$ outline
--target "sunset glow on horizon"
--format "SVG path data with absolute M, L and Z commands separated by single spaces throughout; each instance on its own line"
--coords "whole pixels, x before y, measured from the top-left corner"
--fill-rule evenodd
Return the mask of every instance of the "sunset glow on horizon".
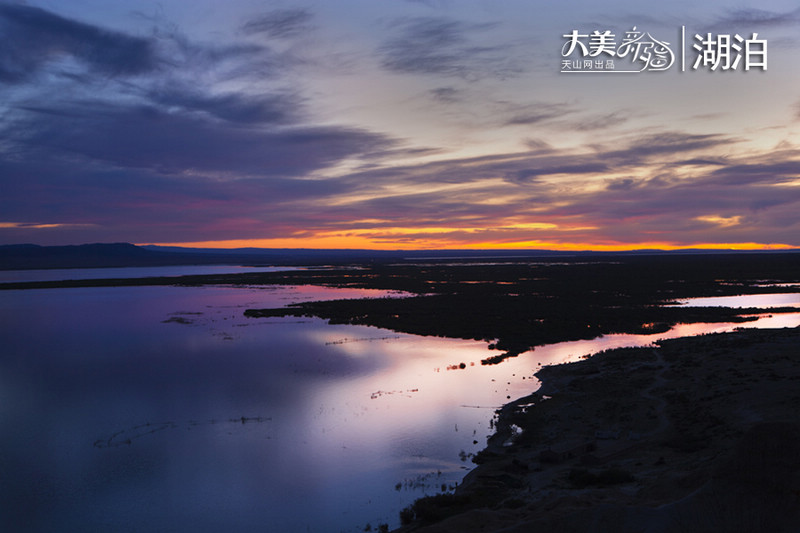
M 0 154 L 0 244 L 60 245 L 107 241 L 214 248 L 440 249 L 661 250 L 702 249 L 765 250 L 800 248 L 800 9 L 779 0 L 760 2 L 757 8 L 729 2 L 574 2 L 542 6 L 520 0 L 507 2 L 426 0 L 254 3 L 170 0 L 138 3 L 93 1 L 0 3 L 0 34 L 14 45 L 0 63 L 0 85 L 3 91 Z M 753 53 L 721 48 L 725 36 L 752 44 Z
M 649 242 L 633 244 L 609 243 L 577 243 L 532 241 L 505 243 L 488 242 L 464 245 L 459 242 L 433 241 L 416 240 L 409 244 L 382 243 L 363 238 L 343 236 L 339 237 L 292 239 L 205 241 L 169 243 L 136 243 L 143 246 L 150 245 L 185 248 L 228 249 L 256 248 L 271 249 L 329 249 L 354 250 L 526 250 L 618 252 L 644 250 L 676 251 L 694 249 L 705 250 L 758 251 L 775 250 L 794 250 L 800 247 L 771 243 L 699 243 L 686 245 L 662 242 Z

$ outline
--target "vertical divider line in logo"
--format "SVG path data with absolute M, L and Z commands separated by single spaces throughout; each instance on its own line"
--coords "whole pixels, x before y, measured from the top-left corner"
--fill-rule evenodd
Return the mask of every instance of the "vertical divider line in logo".
M 681 25 L 681 72 L 685 72 L 685 25 Z

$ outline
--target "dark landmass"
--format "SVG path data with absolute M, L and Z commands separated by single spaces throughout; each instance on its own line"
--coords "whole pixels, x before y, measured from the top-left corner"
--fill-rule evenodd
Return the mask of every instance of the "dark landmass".
M 269 249 L 245 248 L 233 250 L 150 246 L 137 246 L 126 243 L 100 243 L 69 246 L 41 246 L 30 244 L 0 246 L 0 270 L 57 269 L 188 265 L 303 265 L 342 264 L 366 261 L 403 259 L 409 252 L 394 251 L 289 249 Z M 451 256 L 448 252 L 422 252 L 422 254 Z M 470 253 L 466 251 L 466 257 L 472 257 Z M 546 256 L 549 252 L 540 252 Z
M 91 268 L 150 266 L 229 264 L 262 265 L 313 265 L 361 263 L 428 259 L 513 258 L 552 257 L 571 257 L 577 254 L 545 250 L 513 251 L 454 250 L 406 251 L 311 249 L 263 249 L 259 248 L 213 249 L 153 246 L 137 246 L 127 243 L 98 243 L 91 244 L 64 246 L 41 246 L 32 244 L 0 245 L 0 270 Z
M 29 244 L 0 246 L 0 270 L 55 269 L 82 268 L 97 268 L 143 266 L 168 266 L 175 265 L 227 263 L 225 259 L 215 256 L 195 256 L 166 251 L 151 250 L 125 243 L 111 243 L 107 244 L 92 244 L 69 246 L 41 246 Z
M 402 290 L 417 294 L 410 298 L 389 298 L 311 302 L 274 309 L 252 309 L 245 313 L 248 317 L 317 316 L 335 323 L 370 325 L 413 334 L 484 340 L 496 351 L 484 360 L 485 364 L 496 363 L 540 345 L 572 340 L 589 339 L 612 333 L 646 334 L 664 332 L 677 323 L 714 322 L 746 322 L 767 311 L 757 309 L 687 308 L 662 305 L 687 297 L 800 290 L 775 285 L 795 282 L 800 274 L 800 254 L 772 255 L 617 257 L 613 260 L 529 262 L 485 264 L 407 264 L 373 265 L 356 270 L 302 271 L 276 274 L 272 277 L 295 283 L 315 282 L 328 285 Z M 771 309 L 768 313 L 795 312 L 795 308 Z
M 225 265 L 337 265 L 371 263 L 457 260 L 462 261 L 472 259 L 484 261 L 490 259 L 527 261 L 538 258 L 565 258 L 569 260 L 580 258 L 624 256 L 701 255 L 710 256 L 729 253 L 724 251 L 686 250 L 675 251 L 643 250 L 622 253 L 592 252 L 564 252 L 548 250 L 434 250 L 412 251 L 399 250 L 285 249 L 246 248 L 232 249 L 216 249 L 133 245 L 128 243 L 98 243 L 92 244 L 61 246 L 41 246 L 33 244 L 0 245 L 0 270 L 91 268 L 146 266 L 198 265 L 220 264 Z M 765 254 L 787 252 L 759 252 Z
M 422 499 L 400 514 L 408 524 L 397 532 L 445 533 L 557 531 L 561 533 L 607 532 L 612 533 L 710 533 L 795 532 L 800 521 L 800 329 L 755 330 L 663 341 L 658 348 L 633 348 L 608 351 L 576 363 L 546 367 L 537 372 L 543 383 L 539 391 L 502 408 L 496 433 L 475 461 L 479 464 L 453 493 Z

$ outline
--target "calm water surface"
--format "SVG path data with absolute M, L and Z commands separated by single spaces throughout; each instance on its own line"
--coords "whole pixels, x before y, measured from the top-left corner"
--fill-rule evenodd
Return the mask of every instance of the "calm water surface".
M 199 265 L 195 266 L 126 267 L 75 269 L 8 270 L 0 270 L 0 283 L 10 282 L 53 281 L 91 279 L 108 279 L 181 276 L 186 275 L 193 275 L 236 274 L 296 270 L 296 267 L 254 267 L 230 265 Z
M 679 305 L 685 307 L 725 307 L 738 308 L 757 307 L 761 308 L 780 307 L 800 307 L 800 292 L 792 293 L 756 294 L 718 297 L 710 297 L 692 298 L 680 301 Z
M 238 288 L 222 287 L 133 287 L 0 291 L 0 531 L 76 531 L 306 532 L 364 531 L 366 524 L 398 526 L 398 511 L 423 494 L 434 494 L 458 482 L 472 465 L 468 457 L 484 447 L 495 408 L 538 388 L 533 374 L 541 365 L 566 361 L 607 348 L 648 344 L 659 338 L 730 330 L 742 324 L 683 325 L 668 333 L 650 336 L 618 335 L 542 347 L 492 367 L 479 365 L 490 354 L 485 343 L 400 334 L 371 327 L 330 325 L 318 319 L 246 319 L 242 313 L 246 308 L 273 307 L 310 299 L 381 296 L 381 291 L 300 287 Z M 800 323 L 800 313 L 761 318 L 758 327 L 794 326 Z

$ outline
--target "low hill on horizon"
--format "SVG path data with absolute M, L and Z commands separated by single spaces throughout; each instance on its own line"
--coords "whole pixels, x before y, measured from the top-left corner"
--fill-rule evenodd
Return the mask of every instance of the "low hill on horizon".
M 494 249 L 474 250 L 376 250 L 354 249 L 281 249 L 259 248 L 219 249 L 168 247 L 152 245 L 139 246 L 128 243 L 95 243 L 91 244 L 56 246 L 44 246 L 33 244 L 0 245 L 0 270 L 91 268 L 227 264 L 266 265 L 313 265 L 379 261 L 460 260 L 492 259 L 505 260 L 519 260 L 573 258 L 667 254 L 777 253 L 780 251 L 748 252 L 725 250 L 686 249 L 674 251 L 654 250 L 641 250 L 622 252 L 609 252 L 585 251 L 569 252 L 549 250 L 502 250 Z

